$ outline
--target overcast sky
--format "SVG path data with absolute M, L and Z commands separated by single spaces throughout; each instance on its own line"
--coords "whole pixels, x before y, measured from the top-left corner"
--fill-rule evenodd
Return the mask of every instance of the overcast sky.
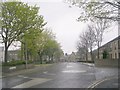
M 53 1 L 53 0 L 49 2 L 49 0 L 48 0 L 45 2 L 46 1 L 42 2 L 44 1 L 38 2 L 39 1 L 35 2 L 28 2 L 30 5 L 37 4 L 40 8 L 39 14 L 44 16 L 45 21 L 47 21 L 47 23 L 46 27 L 50 27 L 52 29 L 53 33 L 57 34 L 56 35 L 56 38 L 58 42 L 59 42 L 62 47 L 62 48 L 65 53 L 69 53 L 69 55 L 72 51 L 76 51 L 76 45 L 78 38 L 79 35 L 84 28 L 85 24 L 80 22 L 78 22 L 75 20 L 79 17 L 80 13 L 80 9 L 76 7 L 69 8 L 69 4 L 65 3 L 63 3 L 63 2 L 59 0 L 60 1 Z M 25 0 L 21 0 L 23 1 Z
M 79 17 L 80 13 L 80 9 L 77 7 L 73 6 L 70 8 L 69 9 L 69 4 L 63 2 L 63 0 L 20 0 L 28 3 L 31 5 L 38 4 L 36 5 L 40 7 L 40 9 L 39 14 L 44 16 L 44 18 L 47 23 L 46 27 L 50 27 L 52 29 L 53 33 L 57 34 L 56 35 L 56 38 L 57 40 L 61 45 L 64 52 L 65 53 L 69 53 L 69 55 L 72 51 L 76 51 L 76 44 L 79 38 L 80 33 L 84 30 L 85 30 L 86 24 L 82 22 L 78 22 L 75 20 Z M 118 33 L 117 27 L 115 26 L 117 26 L 115 23 L 114 27 L 111 28 L 111 30 L 107 30 L 107 31 L 104 36 L 103 43 L 103 44 L 111 40 L 116 37 L 117 37 Z

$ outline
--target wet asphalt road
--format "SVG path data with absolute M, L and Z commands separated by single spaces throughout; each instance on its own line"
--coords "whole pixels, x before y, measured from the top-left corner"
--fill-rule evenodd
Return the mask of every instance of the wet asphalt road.
M 83 65 L 85 64 L 79 63 L 70 63 L 64 62 L 66 63 L 58 63 L 53 65 L 48 68 L 45 68 L 44 70 L 36 72 L 36 73 L 20 75 L 15 76 L 11 77 L 3 78 L 2 83 L 2 87 L 5 88 L 87 88 L 98 79 L 98 76 L 103 75 L 103 71 L 104 72 L 105 75 L 105 71 L 100 70 L 100 69 L 95 70 L 97 69 L 93 66 Z M 108 83 L 107 82 L 106 84 L 107 80 L 102 83 L 103 84 L 99 84 L 95 87 L 101 88 L 102 87 L 107 87 L 111 86 L 111 88 L 117 88 L 118 86 L 117 79 L 113 79 L 114 82 Z M 112 74 L 117 76 L 117 71 L 116 69 L 111 72 L 107 68 L 108 73 L 106 74 Z M 109 85 L 112 83 L 113 85 L 114 86 Z M 96 76 L 97 74 L 97 78 Z M 103 78 L 102 76 L 101 78 Z M 110 82 L 109 80 L 108 82 Z

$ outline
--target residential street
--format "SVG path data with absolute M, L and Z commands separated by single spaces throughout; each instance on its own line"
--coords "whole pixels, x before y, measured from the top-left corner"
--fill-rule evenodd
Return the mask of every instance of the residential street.
M 13 76 L 3 78 L 2 83 L 2 87 L 5 88 L 118 88 L 118 70 L 115 68 L 95 68 L 94 65 L 88 65 L 80 63 L 76 63 L 70 62 L 71 63 L 65 62 L 64 63 L 60 63 L 54 64 L 48 67 L 43 69 L 44 70 L 39 70 L 36 72 L 29 74 L 31 73 L 29 73 Z
M 1 0 L 1 10 L 2 14 L 0 16 L 1 25 L 0 32 L 0 90 L 19 89 L 40 89 L 44 88 L 51 89 L 61 89 L 65 88 L 69 90 L 75 88 L 89 90 L 95 90 L 101 88 L 108 88 L 108 90 L 119 90 L 120 78 L 119 72 L 120 68 L 119 63 L 120 65 L 120 0 L 10 0 Z

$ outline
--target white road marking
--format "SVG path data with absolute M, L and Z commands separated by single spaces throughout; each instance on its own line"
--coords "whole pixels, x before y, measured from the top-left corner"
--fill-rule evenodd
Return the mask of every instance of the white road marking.
M 65 67 L 70 68 L 74 66 L 69 66 L 69 65 Z
M 25 78 L 30 78 L 22 75 L 18 75 L 18 77 Z
M 90 63 L 82 63 L 82 64 L 90 66 L 96 66 L 94 64 Z
M 25 78 L 30 78 L 28 77 L 22 77 Z
M 94 88 L 101 83 L 107 80 L 108 79 L 103 79 L 105 80 L 98 81 L 97 83 L 93 84 L 91 88 Z
M 106 79 L 96 81 L 87 88 L 94 88 L 98 85 L 105 81 L 112 79 L 114 78 L 106 78 Z M 115 78 L 117 77 L 113 77 Z
M 44 73 L 45 74 L 49 72 L 47 71 L 46 71 L 42 73 Z
M 82 73 L 87 71 L 83 71 L 75 70 L 68 70 L 64 71 L 61 72 L 65 73 Z
M 34 79 L 27 82 L 25 82 L 19 85 L 12 87 L 13 88 L 27 88 L 40 84 L 48 81 L 52 79 L 39 78 L 32 78 Z
M 45 73 L 43 74 L 50 75 L 57 75 L 53 73 L 48 73 L 48 71 L 42 73 Z

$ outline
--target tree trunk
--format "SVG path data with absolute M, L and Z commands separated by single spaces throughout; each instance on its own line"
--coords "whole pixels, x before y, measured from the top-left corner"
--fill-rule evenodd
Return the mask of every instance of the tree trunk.
M 92 50 L 92 46 L 90 49 L 91 59 L 91 61 L 95 61 L 93 59 Z
M 53 64 L 53 56 L 53 54 L 51 58 L 52 58 L 51 60 Z
M 24 46 L 24 56 L 26 68 L 27 70 L 27 63 L 28 65 L 27 56 L 27 47 L 25 43 Z
M 25 44 L 23 44 L 23 50 L 24 54 L 23 57 L 24 55 L 24 60 L 26 60 L 26 53 Z
M 5 42 L 5 46 L 4 59 L 4 60 L 6 64 L 8 60 L 8 51 L 7 42 Z
M 24 47 L 23 45 L 24 49 L 24 60 L 27 60 L 27 46 L 24 42 Z
M 25 59 L 24 58 L 24 50 L 23 43 L 21 43 L 21 60 Z
M 27 70 L 27 65 L 28 63 L 26 59 L 25 61 L 26 65 L 25 63 L 26 67 Z
M 98 42 L 98 51 L 97 49 L 98 53 L 97 52 L 98 55 L 97 56 L 99 60 L 99 40 Z
M 42 56 L 40 54 L 40 62 L 42 65 Z
M 26 50 L 27 52 L 26 51 L 27 57 L 26 55 L 28 61 L 29 59 L 30 61 L 29 54 L 30 56 L 28 49 Z
M 86 48 L 86 61 L 88 61 L 88 50 Z
M 42 64 L 42 57 L 39 53 L 40 60 L 40 64 Z
M 50 61 L 50 55 L 49 57 L 49 63 Z

